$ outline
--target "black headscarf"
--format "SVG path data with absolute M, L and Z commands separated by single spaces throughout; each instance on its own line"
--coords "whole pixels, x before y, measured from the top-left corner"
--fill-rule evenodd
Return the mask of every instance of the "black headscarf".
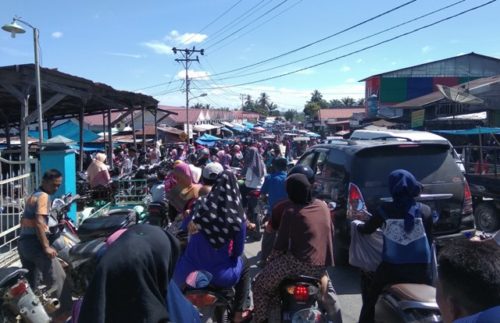
M 311 203 L 313 199 L 312 194 L 312 185 L 304 174 L 295 173 L 287 177 L 286 182 L 286 189 L 289 199 L 293 202 L 297 204 L 301 204 L 303 205 Z
M 96 272 L 85 294 L 79 317 L 79 323 L 139 322 L 148 323 L 169 322 L 169 315 L 166 304 L 167 286 L 173 274 L 175 264 L 179 256 L 179 247 L 176 239 L 158 227 L 145 224 L 139 224 L 131 227 L 114 242 L 103 256 L 97 266 Z
M 246 219 L 244 211 L 241 205 L 241 196 L 236 178 L 232 172 L 228 171 L 224 171 L 217 177 L 216 182 L 213 186 L 211 191 L 206 197 L 202 197 L 195 205 L 193 212 L 193 221 L 201 232 L 205 235 L 212 246 L 217 249 L 226 244 L 229 240 L 234 239 L 235 233 L 241 230 L 241 228 Z
M 422 190 L 422 184 L 416 180 L 413 174 L 403 169 L 399 169 L 390 173 L 388 180 L 389 189 L 393 199 L 393 204 L 396 209 L 404 213 L 404 221 L 405 231 L 409 232 L 413 229 L 415 216 L 414 212 L 411 212 L 411 208 L 416 205 L 415 197 L 419 196 Z

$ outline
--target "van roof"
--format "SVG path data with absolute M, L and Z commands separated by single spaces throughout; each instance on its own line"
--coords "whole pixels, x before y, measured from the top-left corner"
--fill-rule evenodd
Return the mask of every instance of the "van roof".
M 403 138 L 407 139 L 411 141 L 424 142 L 445 142 L 449 144 L 449 141 L 445 138 L 436 134 L 429 132 L 424 131 L 408 130 L 395 130 L 391 129 L 375 130 L 355 130 L 351 135 L 350 139 L 355 140 L 374 140 L 381 139 L 386 140 L 391 137 L 398 138 Z

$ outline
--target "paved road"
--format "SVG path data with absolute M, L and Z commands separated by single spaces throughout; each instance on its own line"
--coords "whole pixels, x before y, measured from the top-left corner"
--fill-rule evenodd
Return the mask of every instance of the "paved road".
M 346 323 L 356 323 L 359 316 L 362 301 L 361 301 L 359 277 L 357 270 L 351 267 L 336 267 L 329 270 L 329 273 L 340 300 L 342 310 L 343 322 Z M 251 264 L 251 272 L 252 278 L 260 269 L 255 265 L 259 259 L 260 246 L 260 242 L 253 242 L 245 244 L 245 253 Z

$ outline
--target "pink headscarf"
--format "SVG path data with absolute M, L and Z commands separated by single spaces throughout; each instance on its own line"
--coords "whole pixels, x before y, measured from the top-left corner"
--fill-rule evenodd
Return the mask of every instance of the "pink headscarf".
M 188 164 L 183 162 L 180 162 L 174 166 L 174 170 L 179 172 L 190 178 L 192 183 L 195 183 L 195 179 L 194 178 L 191 170 Z

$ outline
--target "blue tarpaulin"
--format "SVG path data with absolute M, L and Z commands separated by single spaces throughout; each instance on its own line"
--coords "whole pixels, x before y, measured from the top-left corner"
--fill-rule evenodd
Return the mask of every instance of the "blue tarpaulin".
M 249 129 L 252 129 L 254 126 L 255 125 L 249 122 L 243 122 L 243 125 Z
M 220 138 L 212 135 L 206 134 L 202 135 L 204 136 L 199 137 L 196 141 L 198 144 L 209 147 L 213 146 L 218 141 L 222 139 Z
M 79 142 L 79 126 L 71 121 L 67 121 L 52 128 L 52 136 L 54 137 L 60 135 L 65 137 L 75 142 Z M 83 142 L 92 142 L 99 138 L 97 134 L 87 129 L 83 129 Z M 34 138 L 38 138 L 39 136 L 38 130 L 34 131 L 29 131 L 29 136 Z M 48 135 L 47 130 L 44 130 L 44 138 L 47 139 Z
M 481 127 L 477 127 L 477 128 L 468 129 L 454 130 L 434 130 L 431 132 L 440 133 L 454 135 L 469 135 L 490 134 L 500 134 L 500 128 Z

